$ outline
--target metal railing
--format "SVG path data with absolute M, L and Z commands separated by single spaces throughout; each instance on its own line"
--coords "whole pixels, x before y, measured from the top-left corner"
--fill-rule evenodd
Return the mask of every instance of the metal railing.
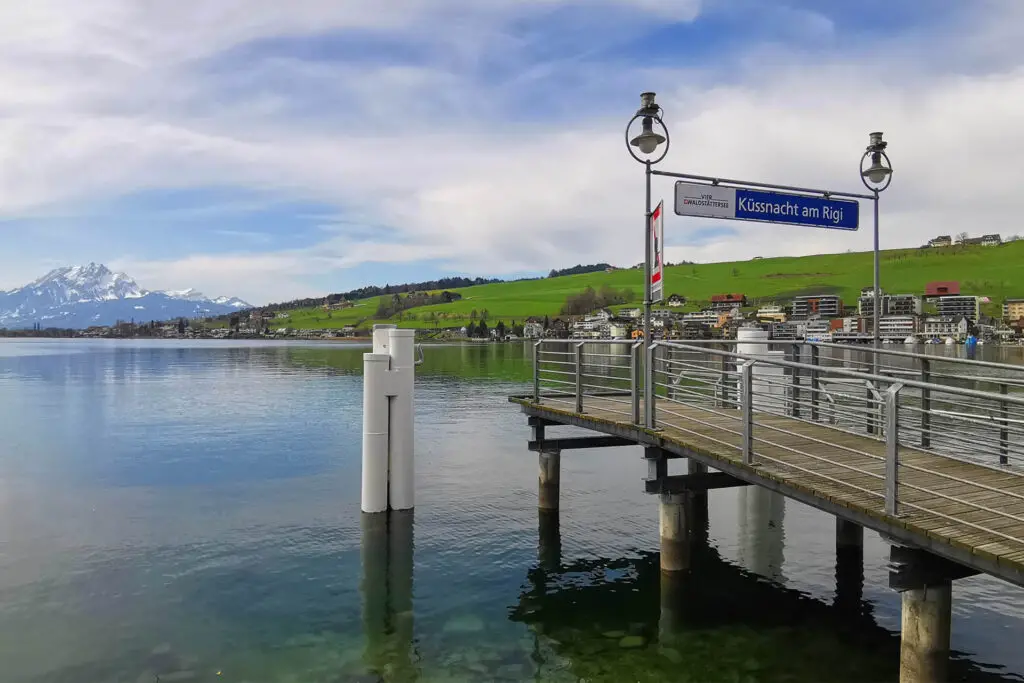
M 564 404 L 579 414 L 594 409 L 647 429 L 671 428 L 729 448 L 745 463 L 807 473 L 868 495 L 889 515 L 925 511 L 1024 545 L 1024 540 L 1006 532 L 1008 522 L 1024 522 L 1024 493 L 1002 484 L 1024 471 L 1024 367 L 887 350 L 857 349 L 868 357 L 854 357 L 841 345 L 757 342 L 762 350 L 784 353 L 737 354 L 735 342 L 655 342 L 645 349 L 643 342 L 542 340 L 534 346 L 534 400 Z M 963 469 L 946 465 L 955 460 L 971 462 L 1004 475 L 962 477 Z

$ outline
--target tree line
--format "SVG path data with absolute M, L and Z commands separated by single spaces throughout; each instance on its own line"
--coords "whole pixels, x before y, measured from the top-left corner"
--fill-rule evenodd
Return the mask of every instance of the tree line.
M 402 294 L 427 290 L 446 290 L 486 284 L 505 282 L 497 278 L 486 278 L 446 277 L 434 280 L 394 285 L 387 284 L 383 287 L 375 286 L 367 286 L 340 293 L 333 293 L 323 297 L 298 299 L 280 303 L 270 304 L 261 308 L 267 309 L 286 310 L 315 307 L 323 304 L 326 298 L 327 304 L 336 304 L 344 302 L 387 295 Z
M 582 293 L 571 295 L 567 298 L 561 309 L 561 315 L 583 315 L 609 306 L 630 303 L 634 297 L 633 291 L 627 288 L 617 290 L 606 284 L 601 286 L 600 290 L 595 291 L 590 285 Z
M 599 264 L 584 265 L 578 264 L 572 267 L 563 269 L 553 269 L 548 273 L 548 278 L 597 272 L 603 272 L 613 267 L 607 263 L 597 263 Z
M 400 312 L 416 307 L 449 303 L 461 299 L 461 294 L 445 290 L 436 294 L 431 294 L 421 291 L 412 292 L 403 297 L 398 293 L 393 293 L 390 299 L 382 299 L 374 316 L 379 319 L 388 318 Z

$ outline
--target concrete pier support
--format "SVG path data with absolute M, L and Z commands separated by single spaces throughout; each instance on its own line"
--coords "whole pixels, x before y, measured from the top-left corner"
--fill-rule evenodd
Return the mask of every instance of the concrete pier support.
M 950 646 L 952 587 L 949 579 L 919 588 L 907 590 L 902 593 L 902 626 L 900 668 L 900 683 L 939 683 L 946 681 Z
M 540 508 L 538 512 L 538 558 L 540 567 L 546 571 L 557 571 L 561 564 L 561 545 L 559 511 Z
M 538 505 L 541 510 L 557 510 L 559 506 L 560 468 L 560 451 L 540 451 L 539 456 Z
M 862 555 L 863 551 L 863 527 L 853 522 L 837 517 L 836 520 L 836 546 L 837 550 L 858 550 Z
M 687 519 L 694 542 L 706 541 L 709 518 L 709 496 L 707 490 L 695 490 L 690 493 L 687 512 Z M 687 475 L 704 475 L 708 473 L 708 466 L 689 457 L 687 464 Z
M 686 517 L 687 497 L 681 494 L 660 494 L 659 516 L 660 538 L 660 565 L 662 572 L 678 572 L 688 570 L 690 565 L 690 547 L 689 528 Z
M 864 574 L 863 527 L 853 522 L 836 517 L 836 538 L 835 595 L 833 604 L 839 609 L 852 615 L 862 612 Z

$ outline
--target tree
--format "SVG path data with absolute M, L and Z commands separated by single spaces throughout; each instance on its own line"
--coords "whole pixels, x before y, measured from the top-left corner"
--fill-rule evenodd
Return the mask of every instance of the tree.
M 475 323 L 471 321 L 466 327 L 466 337 L 473 338 L 477 332 Z
M 472 310 L 470 314 L 470 319 L 471 321 L 475 321 L 478 317 L 478 312 L 476 309 L 472 309 Z
M 178 331 L 179 335 L 184 335 L 186 327 L 186 322 L 184 318 L 180 318 L 178 324 Z
M 550 320 L 548 315 L 545 315 L 543 321 L 543 329 L 547 330 L 550 326 Z
M 505 335 L 506 327 L 504 321 L 499 321 L 495 328 L 497 335 L 499 339 L 504 339 Z
M 969 238 L 968 232 L 962 232 L 957 234 L 956 239 L 956 243 L 964 246 Z
M 488 334 L 488 327 L 485 321 L 481 320 L 478 326 L 477 331 L 477 336 L 481 338 L 487 338 Z
M 479 315 L 481 322 L 485 322 L 488 318 L 489 316 L 489 312 L 486 308 L 481 310 Z

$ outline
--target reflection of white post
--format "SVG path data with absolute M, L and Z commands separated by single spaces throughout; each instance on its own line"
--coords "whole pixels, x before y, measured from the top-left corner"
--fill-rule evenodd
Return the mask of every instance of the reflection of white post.
M 393 325 L 375 325 L 373 332 L 373 353 L 364 354 L 363 440 L 362 459 L 362 511 L 372 513 L 394 509 L 399 510 L 412 509 L 414 505 L 414 432 L 413 396 L 414 390 L 414 330 L 399 330 Z

